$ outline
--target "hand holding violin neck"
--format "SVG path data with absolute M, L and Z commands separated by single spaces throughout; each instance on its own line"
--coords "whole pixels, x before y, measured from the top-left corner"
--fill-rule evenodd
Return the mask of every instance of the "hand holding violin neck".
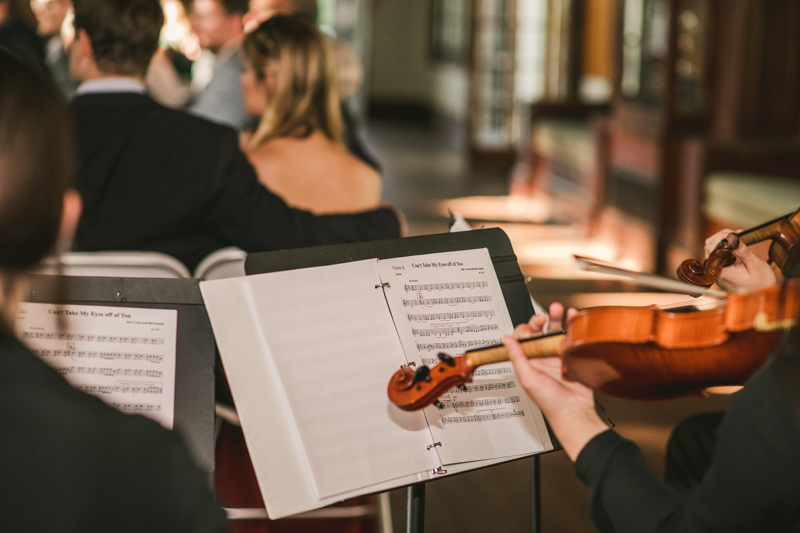
M 525 354 L 529 358 L 555 356 L 560 354 L 561 347 L 564 337 L 564 332 L 557 332 L 544 335 L 543 336 L 520 340 L 521 345 Z M 465 352 L 465 356 L 470 362 L 473 367 L 494 363 L 508 361 L 509 357 L 506 349 L 503 345 L 499 345 L 486 348 L 482 348 Z
M 690 284 L 707 287 L 715 283 L 722 273 L 722 269 L 735 263 L 734 251 L 738 248 L 740 242 L 748 246 L 765 241 L 772 241 L 769 251 L 769 258 L 787 278 L 800 276 L 800 248 L 794 245 L 800 238 L 800 209 L 744 231 L 728 234 L 709 255 L 708 259 L 703 263 L 690 259 L 685 260 L 678 268 L 677 273 L 679 279 Z

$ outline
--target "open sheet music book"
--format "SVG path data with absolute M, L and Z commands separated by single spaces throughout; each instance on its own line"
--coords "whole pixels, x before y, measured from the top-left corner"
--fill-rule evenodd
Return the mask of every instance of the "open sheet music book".
M 514 329 L 487 249 L 480 249 L 384 259 L 375 259 L 205 282 L 201 288 L 269 516 L 277 518 L 320 507 L 354 496 L 380 491 L 553 449 L 540 409 L 526 395 L 508 362 L 480 368 L 465 393 L 454 388 L 441 398 L 444 410 L 432 406 L 418 412 L 403 412 L 388 401 L 387 388 L 390 377 L 400 366 L 410 362 L 436 364 L 438 351 L 458 356 L 467 349 L 497 343 Z

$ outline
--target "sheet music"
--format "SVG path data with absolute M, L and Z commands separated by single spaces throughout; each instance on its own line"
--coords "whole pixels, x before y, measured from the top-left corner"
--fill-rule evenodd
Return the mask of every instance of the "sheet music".
M 404 257 L 379 261 L 381 281 L 390 283 L 384 289 L 391 312 L 408 361 L 433 366 L 440 362 L 437 355 L 441 351 L 453 356 L 461 355 L 467 350 L 500 343 L 503 336 L 514 331 L 488 251 L 482 249 Z M 498 363 L 478 368 L 465 393 L 455 388 L 439 398 L 445 409 L 429 406 L 424 411 L 435 440 L 443 444 L 436 449 L 445 464 L 517 455 L 553 449 L 541 412 L 521 387 L 510 363 Z
M 425 450 L 432 440 L 423 415 L 418 412 L 404 412 L 389 402 L 386 390 L 389 377 L 406 361 L 382 292 L 377 286 L 380 282 L 376 259 L 247 277 L 257 317 L 287 396 L 319 499 L 407 475 L 433 469 L 440 465 L 437 454 Z
M 33 303 L 21 303 L 15 322 L 16 334 L 31 351 L 52 367 L 76 388 L 100 398 L 110 405 L 126 413 L 144 415 L 172 430 L 174 420 L 177 314 L 175 310 Z

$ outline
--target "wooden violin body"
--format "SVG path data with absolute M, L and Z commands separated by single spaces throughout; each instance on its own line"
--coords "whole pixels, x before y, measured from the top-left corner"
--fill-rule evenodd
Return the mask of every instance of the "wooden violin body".
M 800 236 L 800 210 L 794 212 L 737 234 L 733 234 L 734 238 L 723 239 L 702 263 L 693 259 L 684 260 L 677 270 L 677 275 L 680 280 L 690 284 L 705 287 L 709 287 L 716 282 L 724 267 L 732 265 L 736 259 L 732 252 L 738 245 L 738 239 L 748 246 L 763 241 L 772 240 L 768 255 L 770 259 L 781 271 L 785 278 L 793 278 L 800 277 L 800 246 L 796 246 Z
M 527 357 L 561 356 L 565 377 L 614 396 L 633 399 L 662 399 L 702 393 L 706 387 L 742 384 L 774 349 L 781 328 L 789 327 L 800 312 L 800 284 L 793 283 L 783 286 L 776 286 L 750 293 L 729 295 L 723 307 L 709 310 L 688 312 L 665 311 L 650 307 L 596 307 L 581 311 L 569 323 L 565 333 L 531 339 L 521 342 Z M 508 354 L 502 345 L 467 352 L 461 357 L 440 356 L 442 362 L 431 369 L 403 368 L 392 377 L 388 390 L 390 400 L 403 409 L 416 410 L 435 402 L 438 397 L 449 389 L 471 381 L 473 371 L 480 365 L 508 360 Z

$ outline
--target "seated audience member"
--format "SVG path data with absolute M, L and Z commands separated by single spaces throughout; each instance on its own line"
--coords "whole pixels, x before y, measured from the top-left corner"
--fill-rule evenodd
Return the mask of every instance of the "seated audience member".
M 44 39 L 45 55 L 45 60 L 52 78 L 65 97 L 69 98 L 74 94 L 75 84 L 69 74 L 69 64 L 66 44 L 63 39 L 61 33 L 63 23 L 72 8 L 71 0 L 31 0 L 31 7 L 37 20 L 37 31 L 40 37 Z
M 662 481 L 649 469 L 639 448 L 607 427 L 596 411 L 593 391 L 580 383 L 565 380 L 562 375 L 562 361 L 558 358 L 526 359 L 518 342 L 510 336 L 503 339 L 521 382 L 532 399 L 538 404 L 568 456 L 574 462 L 577 476 L 591 488 L 590 513 L 600 532 L 631 533 L 686 531 L 752 532 L 757 531 L 784 532 L 800 531 L 800 401 L 800 326 L 796 325 L 765 364 L 751 376 L 741 391 L 733 395 L 729 410 L 721 417 L 711 417 L 711 424 L 719 422 L 710 456 L 710 461 L 689 459 L 702 467 L 700 473 L 681 470 L 673 473 L 669 485 Z M 720 285 L 732 290 L 738 287 L 764 288 L 776 279 L 766 263 L 740 245 L 734 251 L 740 263 L 722 276 Z M 519 326 L 515 331 L 517 337 L 529 337 L 541 333 L 546 316 L 536 314 L 528 324 Z M 555 303 L 551 308 L 551 323 L 560 324 L 564 308 Z M 708 428 L 701 424 L 704 434 L 709 435 Z
M 327 58 L 328 50 L 319 31 L 303 17 L 278 15 L 267 20 L 246 36 L 243 46 L 245 58 L 245 72 L 242 79 L 246 107 L 249 114 L 261 119 L 247 142 L 247 154 L 262 183 L 292 206 L 318 213 L 351 212 L 377 208 L 381 200 L 381 180 L 376 171 L 349 153 L 344 146 L 339 106 L 331 64 Z
M 344 128 L 345 141 L 349 152 L 380 172 L 380 165 L 364 139 L 363 127 L 359 122 L 351 109 L 350 99 L 363 84 L 363 70 L 359 57 L 350 45 L 335 37 L 322 33 L 323 38 L 331 52 L 330 59 L 332 61 L 336 87 L 340 100 L 340 111 Z M 307 17 L 310 22 L 316 23 L 318 19 L 317 0 L 249 0 L 249 10 L 244 19 L 246 32 L 252 31 L 262 22 L 275 15 L 302 15 Z
M 80 214 L 80 198 L 70 187 L 74 172 L 72 130 L 67 109 L 55 86 L 0 49 L 0 398 L 0 414 L 3 426 L 0 439 L 0 530 L 11 532 L 87 532 L 91 531 L 212 532 L 227 530 L 226 516 L 216 505 L 205 475 L 193 463 L 178 435 L 141 416 L 126 415 L 71 387 L 63 378 L 24 347 L 13 333 L 17 305 L 25 291 L 27 272 L 46 255 L 68 243 Z
M 47 67 L 45 63 L 44 48 L 34 29 L 35 20 L 28 4 L 28 0 L 0 0 L 0 47 L 6 48 L 23 62 L 42 73 L 47 73 Z
M 74 0 L 76 39 L 70 51 L 72 74 L 82 81 L 72 105 L 76 120 L 79 160 L 77 187 L 85 206 L 76 234 L 75 249 L 83 251 L 114 250 L 145 250 L 167 253 L 183 261 L 191 271 L 207 254 L 226 246 L 237 246 L 249 252 L 396 237 L 400 235 L 399 219 L 393 210 L 386 208 L 358 214 L 319 217 L 289 207 L 260 184 L 253 169 L 239 148 L 235 131 L 188 114 L 160 106 L 145 95 L 141 79 L 156 48 L 163 17 L 159 0 Z
M 191 4 L 190 19 L 192 30 L 197 36 L 201 47 L 210 51 L 215 55 L 213 76 L 205 87 L 188 106 L 190 112 L 201 117 L 229 126 L 241 131 L 249 127 L 250 121 L 245 111 L 240 82 L 243 66 L 240 48 L 244 32 L 244 27 L 242 18 L 248 9 L 247 0 L 193 0 Z

